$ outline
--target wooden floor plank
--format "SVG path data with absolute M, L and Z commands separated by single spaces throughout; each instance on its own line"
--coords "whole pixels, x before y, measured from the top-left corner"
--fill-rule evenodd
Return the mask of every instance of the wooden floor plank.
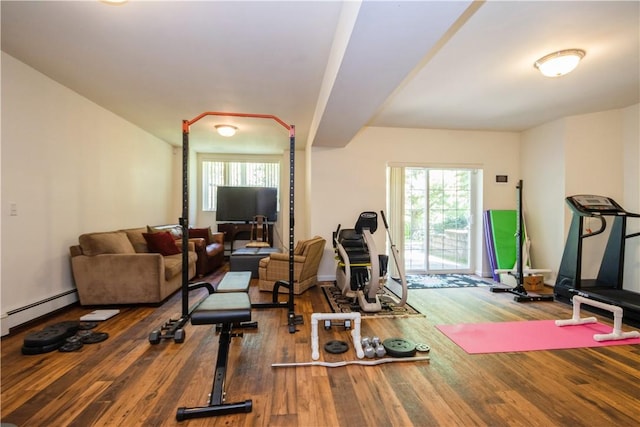
M 253 400 L 252 413 L 177 422 L 176 408 L 206 405 L 211 391 L 219 339 L 214 327 L 185 325 L 186 339 L 182 345 L 168 340 L 151 346 L 147 335 L 168 319 L 181 315 L 180 293 L 175 294 L 159 307 L 139 306 L 121 307 L 121 313 L 97 327 L 110 334 L 108 340 L 73 353 L 54 352 L 26 357 L 19 352 L 26 334 L 52 323 L 76 319 L 95 308 L 72 306 L 36 324 L 17 330 L 1 340 L 1 421 L 22 426 L 231 426 L 413 426 L 633 426 L 640 417 L 640 346 L 628 345 L 580 349 L 470 355 L 435 328 L 442 324 L 571 318 L 571 307 L 560 302 L 516 303 L 510 294 L 493 294 L 486 288 L 410 290 L 408 302 L 426 316 L 420 317 L 361 320 L 362 336 L 398 337 L 431 346 L 430 361 L 333 368 L 314 366 L 274 368 L 273 363 L 311 361 L 310 314 L 330 310 L 321 290 L 316 286 L 295 299 L 295 312 L 305 318 L 297 333 L 289 334 L 287 309 L 255 309 L 251 312 L 259 327 L 231 340 L 227 378 L 227 402 Z M 321 361 L 356 360 L 350 332 L 335 326 L 327 331 L 321 326 L 318 333 L 320 344 L 334 338 L 349 342 L 349 351 L 333 356 L 321 350 Z M 271 302 L 271 293 L 260 292 L 254 284 L 250 291 L 252 302 Z M 221 279 L 224 269 L 205 279 L 215 284 Z M 191 305 L 207 294 L 204 290 L 189 297 Z M 597 316 L 602 323 L 613 324 L 609 318 Z M 625 324 L 624 330 L 638 330 Z

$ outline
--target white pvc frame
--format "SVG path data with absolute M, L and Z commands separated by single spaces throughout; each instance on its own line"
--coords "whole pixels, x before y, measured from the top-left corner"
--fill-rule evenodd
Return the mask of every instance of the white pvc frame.
M 350 313 L 313 313 L 311 317 L 311 340 L 312 360 L 318 360 L 320 356 L 319 353 L 318 321 L 323 320 L 352 320 L 353 325 L 352 326 L 351 333 L 353 340 L 353 344 L 356 351 L 356 354 L 359 359 L 364 359 L 364 351 L 362 347 L 360 330 L 361 322 L 361 314 L 358 312 L 354 312 Z
M 571 319 L 559 320 L 555 321 L 556 326 L 569 326 L 596 323 L 597 319 L 593 317 L 580 318 L 580 312 L 581 304 L 591 305 L 613 313 L 614 317 L 614 323 L 613 332 L 606 334 L 594 334 L 593 338 L 595 341 L 620 340 L 640 337 L 640 332 L 636 331 L 622 332 L 621 328 L 622 326 L 623 309 L 621 307 L 608 304 L 599 301 L 588 299 L 578 295 L 572 297 L 573 307 L 573 315 Z

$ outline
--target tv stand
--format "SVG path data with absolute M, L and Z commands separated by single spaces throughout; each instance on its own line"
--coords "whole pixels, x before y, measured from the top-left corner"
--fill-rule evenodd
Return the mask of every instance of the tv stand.
M 251 231 L 252 223 L 219 223 L 217 226 L 219 231 L 224 233 L 224 243 L 230 243 L 230 250 L 233 254 L 235 240 L 251 240 Z M 273 223 L 268 223 L 269 246 L 273 247 L 274 244 L 273 239 Z

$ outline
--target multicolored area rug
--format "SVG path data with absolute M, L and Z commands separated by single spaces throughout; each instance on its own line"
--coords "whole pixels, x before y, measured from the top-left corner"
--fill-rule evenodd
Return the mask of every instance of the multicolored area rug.
M 373 313 L 362 311 L 352 298 L 347 298 L 342 295 L 342 291 L 333 283 L 328 283 L 320 285 L 333 313 L 341 313 L 360 312 L 363 318 L 398 318 L 416 316 L 426 317 L 407 303 L 401 307 L 397 304 L 400 299 L 395 294 L 385 287 L 378 293 L 383 310 Z
M 475 287 L 484 286 L 491 286 L 496 284 L 489 279 L 483 279 L 477 276 L 460 274 L 435 274 L 415 275 L 411 274 L 406 276 L 408 289 L 426 289 L 449 288 Z M 394 280 L 399 281 L 399 279 L 394 278 Z

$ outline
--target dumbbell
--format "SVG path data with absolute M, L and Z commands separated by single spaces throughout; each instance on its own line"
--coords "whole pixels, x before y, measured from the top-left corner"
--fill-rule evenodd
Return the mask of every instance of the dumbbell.
M 378 357 L 382 357 L 386 355 L 386 351 L 379 337 L 375 336 L 371 338 L 367 337 L 364 337 L 361 342 L 364 350 L 365 357 L 370 358 Z
M 375 353 L 377 357 L 383 357 L 386 355 L 386 351 L 379 337 L 376 336 L 372 338 L 372 342 L 375 347 Z
M 369 337 L 363 337 L 361 341 L 364 352 L 365 357 L 367 358 L 371 358 L 375 357 L 375 350 Z

